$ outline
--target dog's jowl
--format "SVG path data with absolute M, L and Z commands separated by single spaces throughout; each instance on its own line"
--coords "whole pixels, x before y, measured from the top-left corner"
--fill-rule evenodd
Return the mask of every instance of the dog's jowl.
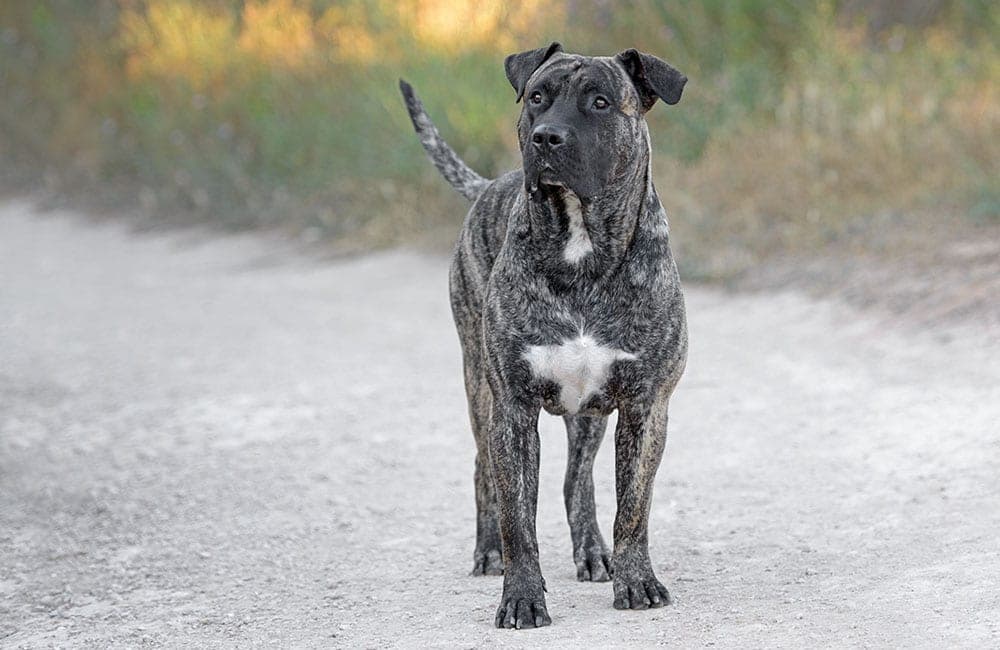
M 539 456 L 537 425 L 540 409 L 565 417 L 569 448 L 564 490 L 578 580 L 613 581 L 615 608 L 643 609 L 668 604 L 668 592 L 654 573 L 648 550 L 648 522 L 654 477 L 665 447 L 669 399 L 684 369 L 687 346 L 684 306 L 677 270 L 670 250 L 667 220 L 652 183 L 650 139 L 644 115 L 659 99 L 668 104 L 678 103 L 687 78 L 662 60 L 631 49 L 609 58 L 564 53 L 557 42 L 547 47 L 512 55 L 505 60 L 506 75 L 524 105 L 517 125 L 523 168 L 487 181 L 468 168 L 442 139 L 408 84 L 400 85 L 418 135 L 435 165 L 455 188 L 473 202 L 457 244 L 450 274 L 451 304 L 462 347 L 469 413 L 477 447 L 475 466 L 477 529 L 473 574 L 503 575 L 503 591 L 495 619 L 497 627 L 535 627 L 549 624 L 535 529 Z M 617 506 L 610 554 L 595 517 L 592 466 L 611 411 L 618 409 L 618 424 L 614 434 Z

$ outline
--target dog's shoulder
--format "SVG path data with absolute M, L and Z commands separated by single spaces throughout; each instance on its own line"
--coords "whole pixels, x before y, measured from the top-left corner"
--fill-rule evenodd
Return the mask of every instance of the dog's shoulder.
M 462 254 L 473 256 L 491 268 L 503 244 L 511 216 L 517 209 L 523 209 L 523 170 L 516 170 L 505 173 L 491 182 L 471 207 L 466 217 L 459 243 L 459 249 Z

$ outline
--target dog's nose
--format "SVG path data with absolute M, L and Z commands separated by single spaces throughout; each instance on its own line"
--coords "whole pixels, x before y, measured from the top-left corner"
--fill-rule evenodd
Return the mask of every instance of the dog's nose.
M 536 148 L 543 149 L 555 149 L 565 144 L 569 137 L 569 131 L 566 127 L 550 124 L 541 124 L 532 131 L 531 141 Z

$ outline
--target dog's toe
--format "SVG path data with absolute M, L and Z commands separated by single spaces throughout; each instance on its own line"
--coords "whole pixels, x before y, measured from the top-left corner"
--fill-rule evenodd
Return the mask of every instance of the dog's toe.
M 610 580 L 612 575 L 611 562 L 606 552 L 596 551 L 586 553 L 581 557 L 576 559 L 577 575 L 577 581 L 606 582 Z
M 663 607 L 671 602 L 668 590 L 654 577 L 633 582 L 617 581 L 614 586 L 614 608 L 619 609 L 625 609 L 640 610 Z
M 474 567 L 472 572 L 472 576 L 493 575 L 497 576 L 503 575 L 504 567 L 501 551 L 494 549 L 489 551 L 481 552 L 477 551 L 474 555 Z
M 498 610 L 495 621 L 496 627 L 511 629 L 526 629 L 542 627 L 551 625 L 551 620 L 544 601 L 524 599 L 505 601 Z

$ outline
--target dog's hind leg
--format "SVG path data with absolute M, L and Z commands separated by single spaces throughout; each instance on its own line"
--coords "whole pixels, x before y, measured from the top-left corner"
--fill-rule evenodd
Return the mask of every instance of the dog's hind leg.
M 604 435 L 607 423 L 607 417 L 564 416 L 568 438 L 568 454 L 564 488 L 564 495 L 573 546 L 573 558 L 577 568 L 577 580 L 582 581 L 608 582 L 611 575 L 611 558 L 597 523 L 594 495 L 593 466 L 595 457 Z
M 492 393 L 487 379 L 482 350 L 482 300 L 481 289 L 484 281 L 481 270 L 463 237 L 451 265 L 449 279 L 452 312 L 462 349 L 464 378 L 470 422 L 477 448 L 474 478 L 477 513 L 476 542 L 472 575 L 502 575 L 504 567 L 498 517 L 497 498 L 489 452 L 489 429 L 493 404 Z
M 471 575 L 502 575 L 504 566 L 498 519 L 497 499 L 489 453 L 489 436 L 490 415 L 492 408 L 492 395 L 486 378 L 480 375 L 470 377 L 470 373 L 479 373 L 483 370 L 479 363 L 471 364 L 466 362 L 466 386 L 470 419 L 477 447 L 475 463 L 475 494 L 477 510 L 476 544 L 474 552 L 474 566 Z

